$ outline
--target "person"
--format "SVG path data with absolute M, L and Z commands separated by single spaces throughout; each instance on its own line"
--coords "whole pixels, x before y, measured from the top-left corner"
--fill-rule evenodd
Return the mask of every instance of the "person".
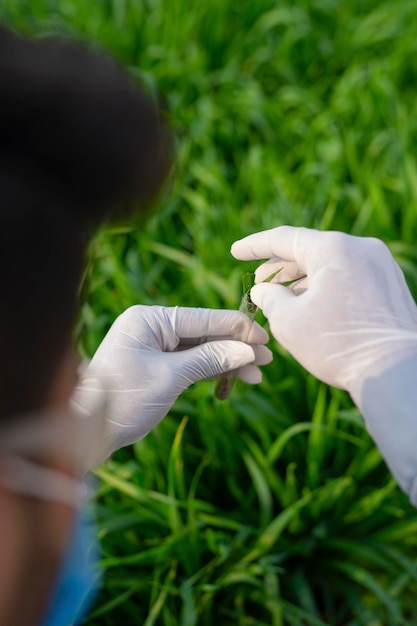
M 262 310 L 268 320 L 272 334 L 310 373 L 325 383 L 347 391 L 363 415 L 368 429 L 396 480 L 413 505 L 417 505 L 417 308 L 400 268 L 383 242 L 374 238 L 358 237 L 339 232 L 325 232 L 286 225 L 250 235 L 234 243 L 230 252 L 239 260 L 253 260 L 268 259 L 256 269 L 256 284 L 251 291 L 251 298 Z M 261 281 L 280 269 L 271 283 Z M 288 287 L 278 283 L 294 281 Z
M 74 346 L 73 330 L 79 305 L 79 285 L 86 267 L 89 242 L 102 225 L 150 210 L 169 175 L 173 154 L 169 131 L 155 105 L 116 61 L 73 40 L 27 38 L 2 27 L 0 33 L 0 288 L 3 297 L 0 312 L 0 526 L 1 548 L 0 571 L 0 623 L 4 626 L 55 626 L 79 623 L 91 604 L 98 576 L 94 563 L 85 477 L 91 468 L 117 449 L 141 438 L 164 417 L 180 393 L 195 382 L 236 368 L 244 381 L 255 384 L 262 378 L 258 366 L 271 360 L 266 331 L 237 311 L 135 305 L 119 315 L 87 367 L 80 367 Z

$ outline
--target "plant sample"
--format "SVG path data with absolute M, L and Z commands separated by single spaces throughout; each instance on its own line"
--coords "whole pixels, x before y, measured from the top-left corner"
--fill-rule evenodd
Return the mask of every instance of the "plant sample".
M 243 292 L 240 305 L 238 310 L 249 317 L 253 321 L 254 321 L 258 307 L 251 301 L 250 292 L 255 280 L 255 274 L 247 272 L 243 274 L 242 278 Z M 236 370 L 223 373 L 220 377 L 215 389 L 215 397 L 221 400 L 227 399 L 229 395 L 236 376 Z M 250 332 L 250 326 L 244 337 L 240 339 L 245 342 Z

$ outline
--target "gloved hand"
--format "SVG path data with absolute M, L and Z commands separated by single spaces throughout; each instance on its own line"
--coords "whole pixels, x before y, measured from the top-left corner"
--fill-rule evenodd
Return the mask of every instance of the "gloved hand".
M 254 234 L 234 243 L 232 247 L 232 255 L 241 260 L 270 259 L 256 271 L 256 283 L 260 282 L 279 268 L 283 268 L 271 282 L 259 284 L 252 289 L 251 297 L 268 319 L 271 331 L 277 340 L 311 373 L 328 384 L 351 391 L 367 376 L 378 373 L 417 351 L 417 309 L 407 286 L 402 272 L 385 245 L 378 239 L 357 237 L 337 232 L 322 232 L 311 229 L 284 226 Z M 289 287 L 277 284 L 303 277 Z
M 256 284 L 251 291 L 251 298 L 263 311 L 277 340 L 309 371 L 324 382 L 349 391 L 354 401 L 363 413 L 368 428 L 400 486 L 409 496 L 412 503 L 417 506 L 417 311 L 402 272 L 385 245 L 377 239 L 355 237 L 340 233 L 284 226 L 254 234 L 234 243 L 231 254 L 241 260 L 270 259 L 256 271 L 256 281 L 260 282 L 279 268 L 283 268 L 270 283 Z M 275 283 L 301 278 L 288 288 Z
M 84 373 L 74 395 L 74 402 L 87 411 L 104 385 L 108 395 L 108 417 L 106 441 L 103 451 L 96 463 L 106 458 L 117 449 L 135 442 L 146 436 L 165 416 L 181 392 L 197 381 L 214 377 L 226 371 L 238 369 L 238 377 L 249 383 L 260 383 L 261 374 L 257 366 L 269 363 L 272 357 L 269 349 L 262 345 L 269 339 L 265 330 L 238 311 L 154 306 L 133 306 L 118 317 L 103 340 Z

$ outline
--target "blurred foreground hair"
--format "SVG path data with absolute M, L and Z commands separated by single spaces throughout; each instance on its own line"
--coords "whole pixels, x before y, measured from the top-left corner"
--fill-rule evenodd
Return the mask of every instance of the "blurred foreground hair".
M 43 407 L 54 372 L 71 340 L 72 328 L 77 315 L 79 285 L 84 268 L 88 241 L 103 222 L 124 219 L 134 212 L 144 211 L 152 204 L 168 173 L 171 159 L 171 146 L 167 129 L 150 99 L 117 62 L 103 54 L 99 54 L 78 43 L 53 39 L 31 40 L 0 27 L 0 294 L 0 417 Z

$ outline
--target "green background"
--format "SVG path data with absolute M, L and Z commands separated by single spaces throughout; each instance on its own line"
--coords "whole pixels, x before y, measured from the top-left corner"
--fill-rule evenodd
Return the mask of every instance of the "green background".
M 229 253 L 231 242 L 251 232 L 287 223 L 383 238 L 402 267 L 413 293 L 417 295 L 417 145 L 417 5 L 415 0 L 369 1 L 291 0 L 1 0 L 0 17 L 4 23 L 30 34 L 76 36 L 116 56 L 145 87 L 163 110 L 175 135 L 177 156 L 173 176 L 155 214 L 146 221 L 102 232 L 94 243 L 78 330 L 80 352 L 90 356 L 119 312 L 135 303 L 232 308 L 239 306 L 240 275 L 255 265 L 236 262 Z M 91 626 L 119 624 L 225 626 L 384 626 L 417 624 L 417 514 L 396 486 L 348 396 L 315 381 L 271 339 L 275 360 L 264 368 L 263 383 L 255 388 L 237 383 L 228 402 L 214 400 L 214 381 L 197 384 L 182 395 L 167 418 L 144 441 L 118 452 L 99 469 L 98 518 L 105 586 L 86 624 Z

